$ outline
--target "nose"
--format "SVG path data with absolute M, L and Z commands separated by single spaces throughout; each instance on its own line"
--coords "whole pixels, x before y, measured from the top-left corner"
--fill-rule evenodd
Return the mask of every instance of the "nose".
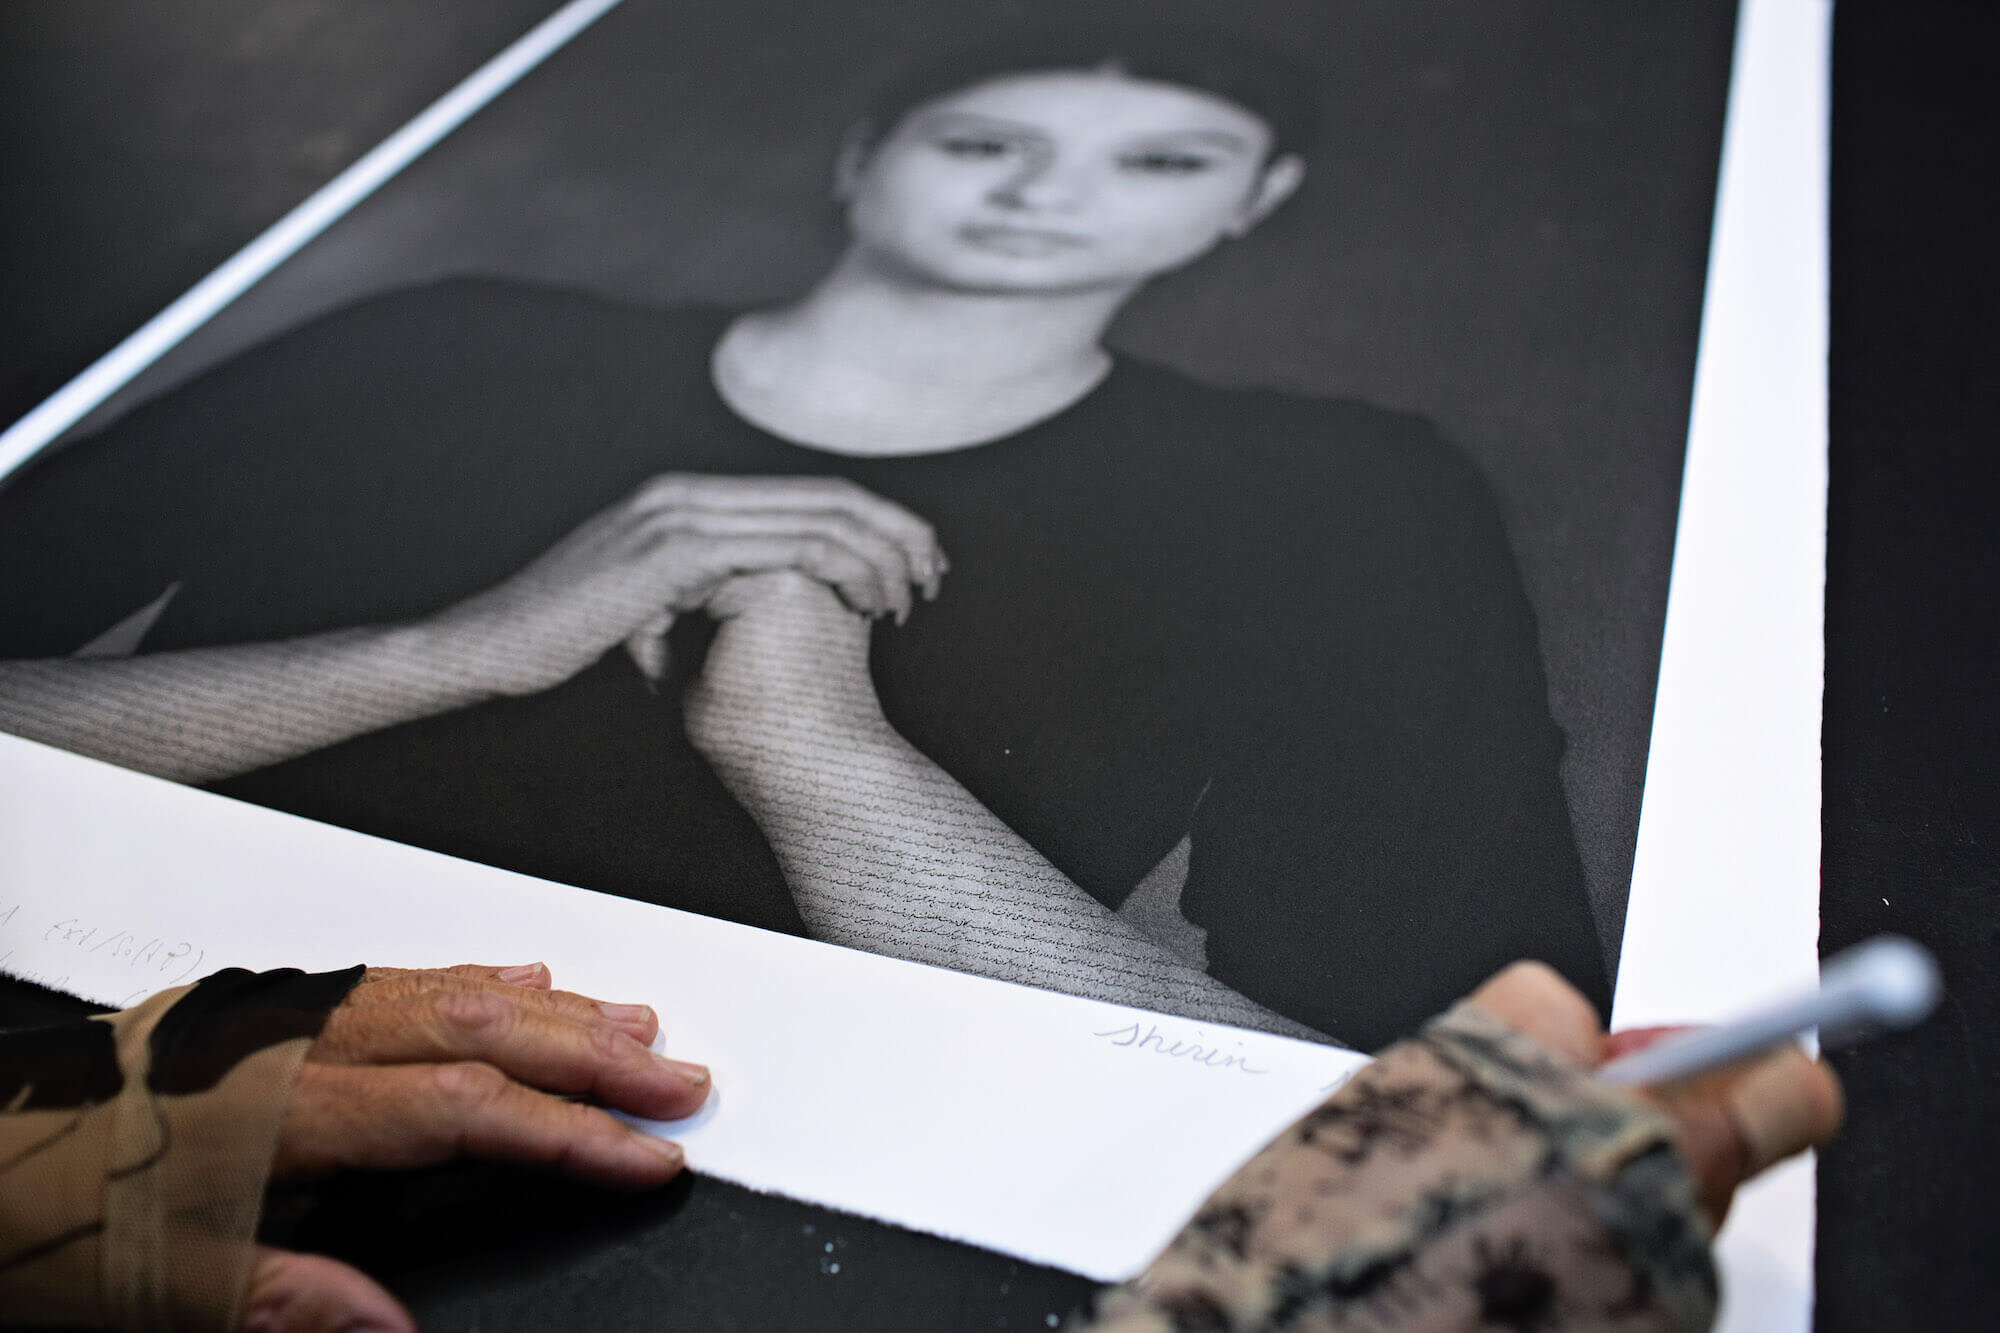
M 992 201 L 1003 207 L 1038 212 L 1067 213 L 1077 211 L 1087 202 L 1091 186 L 1084 165 L 1047 150 L 1026 154 L 1016 170 L 996 185 L 992 193 Z

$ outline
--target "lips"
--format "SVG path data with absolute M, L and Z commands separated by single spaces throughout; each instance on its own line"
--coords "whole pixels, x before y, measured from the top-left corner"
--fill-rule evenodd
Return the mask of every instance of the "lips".
M 1004 224 L 969 224 L 958 229 L 960 237 L 970 244 L 988 251 L 1018 257 L 1039 257 L 1068 252 L 1088 247 L 1091 243 L 1087 237 L 1061 231 Z

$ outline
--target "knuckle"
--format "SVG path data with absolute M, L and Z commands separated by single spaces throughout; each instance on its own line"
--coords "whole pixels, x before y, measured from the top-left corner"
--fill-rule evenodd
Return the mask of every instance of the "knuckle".
M 643 525 L 645 534 L 656 539 L 672 541 L 681 541 L 701 535 L 702 529 L 699 523 L 691 520 L 682 512 L 671 510 L 663 510 L 648 516 Z
M 509 1085 L 508 1077 L 495 1066 L 479 1061 L 462 1061 L 436 1066 L 430 1076 L 438 1098 L 448 1107 L 462 1114 L 472 1112 L 491 1104 L 505 1093 Z
M 901 561 L 902 552 L 897 542 L 878 528 L 850 519 L 840 529 L 841 536 L 852 549 L 881 559 Z
M 1498 977 L 1526 985 L 1547 986 L 1552 984 L 1565 985 L 1559 973 L 1547 963 L 1533 959 L 1522 959 L 1509 964 L 1498 973 Z
M 627 505 L 632 509 L 641 510 L 655 506 L 682 502 L 689 488 L 689 479 L 682 473 L 664 473 L 655 476 L 640 484 L 631 495 Z
M 451 990 L 437 997 L 432 1005 L 434 1015 L 447 1030 L 467 1035 L 492 1035 L 510 1031 L 518 1019 L 518 1013 L 505 997 L 477 989 Z
M 578 1016 L 593 1017 L 599 1015 L 598 1002 L 587 996 L 569 990 L 551 989 L 532 998 L 530 1002 L 544 1009 L 553 1010 L 564 1017 Z
M 610 1028 L 591 1028 L 588 1037 L 588 1051 L 595 1061 L 607 1064 L 621 1062 L 630 1058 L 639 1045 L 636 1039 L 625 1033 Z

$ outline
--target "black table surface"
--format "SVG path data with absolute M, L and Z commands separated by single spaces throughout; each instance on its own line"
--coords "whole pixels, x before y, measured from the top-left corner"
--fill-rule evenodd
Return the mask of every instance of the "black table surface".
M 1951 989 L 1944 1011 L 1916 1034 L 1837 1056 L 1854 1115 L 1821 1162 L 1818 1325 L 1820 1329 L 1989 1329 L 2000 1316 L 1999 1228 L 1986 1206 L 2000 1195 L 2000 1155 L 1986 1143 L 2000 1117 L 2000 611 L 1996 611 L 2000 284 L 1989 195 L 2000 120 L 1993 95 L 2000 9 L 1989 5 L 1842 0 L 1834 49 L 1830 493 L 1824 724 L 1823 952 L 1888 929 L 1918 938 L 1939 953 Z M 555 5 L 549 0 L 343 0 L 187 0 L 161 7 L 120 0 L 8 0 L 0 31 L 0 420 L 20 415 Z M 463 1166 L 405 1179 L 360 1179 L 277 1204 L 271 1230 L 289 1243 L 334 1251 L 372 1268 L 434 1328 L 1043 1328 L 1085 1299 L 1086 1281 L 959 1245 L 698 1178 L 649 1197 L 610 1197 L 496 1169 Z

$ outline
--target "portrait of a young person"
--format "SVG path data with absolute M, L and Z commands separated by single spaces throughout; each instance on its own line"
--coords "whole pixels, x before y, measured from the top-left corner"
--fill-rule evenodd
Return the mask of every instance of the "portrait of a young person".
M 1534 615 L 1487 481 L 1426 419 L 1353 401 L 1212 384 L 1106 347 L 1106 328 L 1134 296 L 1224 247 L 1251 247 L 1313 166 L 1315 81 L 1264 49 L 1205 32 L 1075 29 L 1029 31 L 927 63 L 881 91 L 828 168 L 848 242 L 829 272 L 794 298 L 754 308 L 654 307 L 522 282 L 467 277 L 372 296 L 258 345 L 26 469 L 0 495 L 0 729 L 278 809 L 562 882 L 991 977 L 1372 1049 L 1515 957 L 1545 959 L 1605 1008 L 1610 990 L 1566 806 Z

